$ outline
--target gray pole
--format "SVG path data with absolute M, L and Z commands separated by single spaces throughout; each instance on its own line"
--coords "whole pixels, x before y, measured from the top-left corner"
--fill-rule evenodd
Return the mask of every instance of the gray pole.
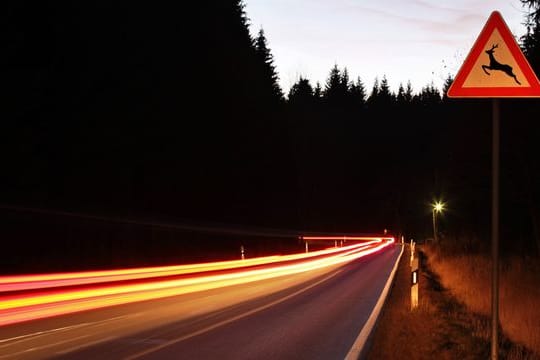
M 492 327 L 491 360 L 498 360 L 498 335 L 499 313 L 499 273 L 498 260 L 499 256 L 498 252 L 499 244 L 499 153 L 500 131 L 499 99 L 494 98 L 492 102 L 492 115 L 493 119 L 492 148 L 492 285 L 491 289 L 492 311 Z

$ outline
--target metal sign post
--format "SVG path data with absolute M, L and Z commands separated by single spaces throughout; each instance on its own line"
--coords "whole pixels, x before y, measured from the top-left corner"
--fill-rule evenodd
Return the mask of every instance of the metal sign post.
M 534 98 L 540 97 L 540 83 L 535 74 L 505 22 L 499 12 L 493 11 L 447 92 L 448 98 L 492 98 L 492 117 L 493 121 L 492 138 L 492 235 L 492 262 L 491 309 L 492 315 L 491 360 L 498 360 L 499 292 L 499 163 L 500 121 L 499 98 Z
M 495 98 L 492 101 L 492 162 L 492 253 L 492 267 L 491 302 L 492 312 L 491 359 L 496 360 L 498 357 L 498 335 L 499 313 L 499 253 L 498 255 L 499 247 L 499 160 L 500 126 L 499 99 Z

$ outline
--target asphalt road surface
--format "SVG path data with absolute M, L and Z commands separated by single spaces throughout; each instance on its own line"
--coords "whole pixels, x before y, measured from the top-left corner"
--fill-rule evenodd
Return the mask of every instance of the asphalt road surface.
M 99 309 L 1 327 L 0 332 L 0 359 L 156 359 L 343 359 L 349 351 L 372 311 L 399 255 L 401 248 L 397 245 L 346 264 L 272 279 L 166 298 Z

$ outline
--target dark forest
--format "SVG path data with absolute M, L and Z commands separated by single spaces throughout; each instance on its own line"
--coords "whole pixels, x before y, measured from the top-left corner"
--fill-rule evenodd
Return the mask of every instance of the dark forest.
M 0 235 L 4 246 L 0 268 L 6 272 L 153 264 L 237 256 L 239 245 L 247 243 L 248 255 L 287 251 L 298 244 L 296 236 L 306 232 L 344 234 L 389 232 L 417 239 L 431 237 L 431 203 L 438 198 L 447 201 L 447 212 L 440 219 L 441 238 L 468 237 L 489 245 L 491 190 L 491 103 L 489 99 L 471 100 L 448 99 L 445 93 L 452 81 L 450 75 L 442 92 L 429 83 L 417 93 L 406 80 L 397 93 L 392 92 L 383 73 L 371 89 L 366 89 L 361 78 L 351 80 L 345 64 L 335 64 L 323 85 L 301 77 L 286 95 L 280 87 L 271 49 L 263 30 L 251 35 L 241 0 L 225 0 L 170 5 L 130 2 L 39 2 L 9 1 L 4 13 L 3 110 L 1 129 Z M 540 254 L 540 100 L 501 100 L 501 244 L 503 251 L 536 255 Z M 540 30 L 538 18 L 530 17 L 529 33 L 519 40 L 537 75 L 540 70 Z

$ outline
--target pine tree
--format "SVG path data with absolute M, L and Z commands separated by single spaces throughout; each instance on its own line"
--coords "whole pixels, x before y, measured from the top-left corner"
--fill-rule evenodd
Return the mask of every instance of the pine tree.
M 379 84 L 378 77 L 376 77 L 374 81 L 374 82 L 371 93 L 367 100 L 368 106 L 372 107 L 373 106 L 376 104 L 378 96 L 379 96 Z
M 391 105 L 394 99 L 394 95 L 391 92 L 389 86 L 388 81 L 385 75 L 384 75 L 382 80 L 380 84 L 379 92 L 379 96 L 381 100 L 382 105 Z
M 396 95 L 396 100 L 399 105 L 403 105 L 406 104 L 405 95 L 405 90 L 402 83 L 400 83 L 399 86 L 397 96 Z
M 304 106 L 312 104 L 315 100 L 314 91 L 308 79 L 300 77 L 297 83 L 292 86 L 289 92 L 288 99 L 289 104 L 296 106 Z
M 341 85 L 341 73 L 336 63 L 333 68 L 331 70 L 325 85 L 324 94 L 325 97 L 332 97 L 335 93 L 339 92 L 339 89 Z
M 365 106 L 366 100 L 366 96 L 365 87 L 360 77 L 358 77 L 356 83 L 351 84 L 349 93 L 350 95 L 351 101 L 351 105 L 356 108 L 362 108 Z
M 524 53 L 533 69 L 537 74 L 540 70 L 540 1 L 536 0 L 522 0 L 522 3 L 529 6 L 529 9 L 535 9 L 526 17 L 527 33 L 521 37 L 521 45 Z
M 344 96 L 350 89 L 350 81 L 347 68 L 344 68 L 344 69 L 341 75 L 340 91 Z
M 283 98 L 283 94 L 281 89 L 278 83 L 279 79 L 275 67 L 273 63 L 273 57 L 267 45 L 267 40 L 264 33 L 264 31 L 261 27 L 254 42 L 256 54 L 258 58 L 263 64 L 263 71 L 266 78 L 265 80 L 270 83 L 272 95 L 276 100 L 281 101 Z
M 433 82 L 423 87 L 417 99 L 420 104 L 424 106 L 432 106 L 436 105 L 440 103 L 442 99 L 439 91 L 435 86 Z
M 411 81 L 410 83 L 410 79 L 407 83 L 406 90 L 405 88 L 404 98 L 406 103 L 411 103 L 412 101 L 414 96 Z
M 348 75 L 346 68 L 342 73 L 336 64 L 331 70 L 325 86 L 323 97 L 325 103 L 332 107 L 338 107 L 343 106 L 346 101 L 349 80 Z
M 317 82 L 314 91 L 314 97 L 316 101 L 320 101 L 321 100 L 323 96 L 323 91 L 320 82 Z
M 529 24 L 539 24 L 540 22 L 540 0 L 520 0 L 523 5 L 528 7 L 531 12 L 527 15 L 526 23 Z
M 443 100 L 447 100 L 448 98 L 447 94 L 449 89 L 452 84 L 454 80 L 454 79 L 449 73 L 443 85 Z
M 395 98 L 393 94 L 391 93 L 386 76 L 384 76 L 379 85 L 378 79 L 376 77 L 372 92 L 372 93 L 368 101 L 370 107 L 377 108 L 384 110 L 388 110 L 394 103 Z

